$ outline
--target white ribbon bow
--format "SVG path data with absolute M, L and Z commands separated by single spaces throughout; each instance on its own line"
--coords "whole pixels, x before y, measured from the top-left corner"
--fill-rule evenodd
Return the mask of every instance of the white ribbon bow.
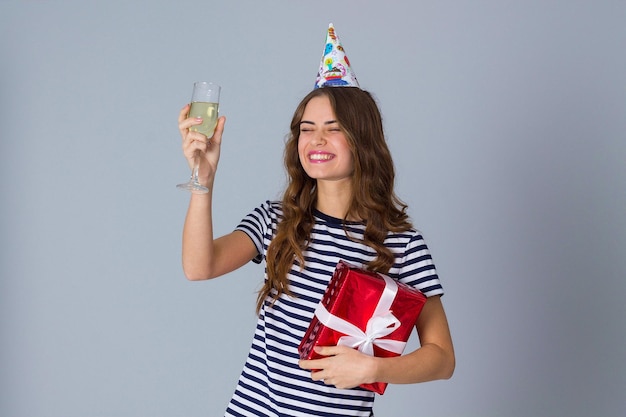
M 398 289 L 396 282 L 392 279 L 384 275 L 379 274 L 385 281 L 385 287 L 372 316 L 368 321 L 365 332 L 351 323 L 330 313 L 320 302 L 315 311 L 318 320 L 327 327 L 346 335 L 341 337 L 338 341 L 338 345 L 348 346 L 352 348 L 357 348 L 361 352 L 371 356 L 374 356 L 373 345 L 394 353 L 401 354 L 406 346 L 406 342 L 381 338 L 390 334 L 398 328 L 401 323 L 391 312 L 390 308 L 396 296 Z

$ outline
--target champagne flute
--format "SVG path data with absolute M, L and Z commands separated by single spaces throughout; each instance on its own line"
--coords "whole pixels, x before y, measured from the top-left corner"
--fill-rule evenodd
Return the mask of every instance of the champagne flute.
M 215 83 L 207 82 L 195 82 L 194 84 L 189 115 L 192 118 L 198 117 L 202 118 L 202 124 L 192 126 L 189 130 L 199 132 L 210 138 L 213 134 L 217 124 L 219 100 L 221 87 Z M 190 180 L 186 183 L 178 184 L 177 188 L 199 194 L 208 193 L 209 189 L 198 182 L 198 173 L 201 154 L 197 150 L 194 157 L 194 166 L 192 170 Z

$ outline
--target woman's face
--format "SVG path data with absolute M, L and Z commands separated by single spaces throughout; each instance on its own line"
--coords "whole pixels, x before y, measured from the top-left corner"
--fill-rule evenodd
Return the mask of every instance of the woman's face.
M 354 168 L 354 164 L 351 150 L 346 138 L 337 121 L 328 97 L 322 95 L 312 98 L 306 105 L 300 124 L 300 132 L 298 142 L 298 150 L 300 162 L 308 176 L 319 181 L 335 182 L 340 181 L 350 181 Z

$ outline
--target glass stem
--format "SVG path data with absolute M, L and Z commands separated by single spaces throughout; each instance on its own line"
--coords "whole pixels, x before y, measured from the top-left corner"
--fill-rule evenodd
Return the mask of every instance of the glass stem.
M 199 158 L 199 154 L 196 150 L 196 152 L 194 156 L 194 167 L 193 167 L 191 179 L 194 184 L 199 184 L 199 177 L 198 179 L 199 171 L 199 167 L 200 163 Z

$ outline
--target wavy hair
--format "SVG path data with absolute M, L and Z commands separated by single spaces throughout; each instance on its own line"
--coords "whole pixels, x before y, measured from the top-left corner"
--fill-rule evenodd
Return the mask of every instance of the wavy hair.
M 287 275 L 293 265 L 303 266 L 305 262 L 303 252 L 307 247 L 310 234 L 314 224 L 314 210 L 317 202 L 316 181 L 307 175 L 299 160 L 298 143 L 301 122 L 306 105 L 315 97 L 325 96 L 329 99 L 340 128 L 344 134 L 350 147 L 354 163 L 354 172 L 352 178 L 352 199 L 343 223 L 349 218 L 362 219 L 366 224 L 362 242 L 376 251 L 377 257 L 365 265 L 368 270 L 387 273 L 395 261 L 393 253 L 383 244 L 388 232 L 403 232 L 413 227 L 406 212 L 407 207 L 394 193 L 395 172 L 392 159 L 385 140 L 381 115 L 377 105 L 370 93 L 355 87 L 329 87 L 312 90 L 301 102 L 294 113 L 290 127 L 291 131 L 285 146 L 284 161 L 288 177 L 288 183 L 282 199 L 283 217 L 278 224 L 276 233 L 267 250 L 267 279 L 259 292 L 257 300 L 257 312 L 261 308 L 266 298 L 271 295 L 273 304 L 283 293 L 291 294 Z

